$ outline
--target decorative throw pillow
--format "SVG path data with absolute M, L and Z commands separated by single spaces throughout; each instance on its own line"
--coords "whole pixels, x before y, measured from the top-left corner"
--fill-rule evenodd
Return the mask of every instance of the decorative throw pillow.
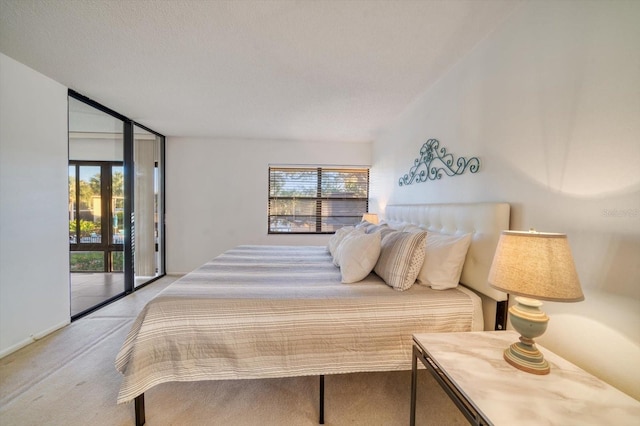
M 410 233 L 402 232 L 394 232 L 387 235 L 382 239 L 380 256 L 375 266 L 374 271 L 390 286 L 396 290 L 402 291 L 410 288 L 415 281 L 424 260 L 425 252 L 425 240 L 427 236 L 427 232 Z
M 418 281 L 420 284 L 427 285 L 434 289 L 439 290 L 454 288 L 458 285 L 460 277 L 472 236 L 471 234 L 457 235 L 449 235 L 432 232 L 428 232 L 426 242 L 425 261 L 418 275 Z
M 367 234 L 350 233 L 342 242 L 340 248 L 340 257 L 339 261 L 340 265 L 342 279 L 342 283 L 351 283 L 360 281 L 367 277 L 376 264 L 380 253 L 381 243 L 381 233 Z
M 341 239 L 334 252 L 333 257 L 333 264 L 339 267 L 340 265 L 341 253 L 341 249 L 344 241 L 348 236 L 352 235 L 361 235 L 365 234 L 365 230 L 362 228 L 355 228 L 347 231 L 345 235 Z
M 329 239 L 328 250 L 332 256 L 335 256 L 335 251 L 340 243 L 348 234 L 351 231 L 356 228 L 353 226 L 346 226 L 337 230 Z

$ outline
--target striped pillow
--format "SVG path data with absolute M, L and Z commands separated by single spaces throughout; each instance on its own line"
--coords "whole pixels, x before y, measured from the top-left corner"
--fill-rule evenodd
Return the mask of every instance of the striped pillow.
M 399 291 L 407 290 L 412 286 L 415 281 L 424 261 L 425 255 L 425 243 L 427 232 L 419 232 L 415 233 L 403 232 L 395 232 L 385 235 L 381 243 L 381 250 L 379 258 L 373 271 L 382 278 L 386 284 Z

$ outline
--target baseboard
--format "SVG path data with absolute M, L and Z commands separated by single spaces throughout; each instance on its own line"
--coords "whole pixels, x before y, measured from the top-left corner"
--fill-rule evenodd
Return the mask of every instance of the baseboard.
M 70 324 L 70 320 L 65 320 L 65 321 L 47 329 L 41 332 L 35 334 L 24 340 L 1 351 L 0 352 L 0 359 L 22 348 L 27 346 L 32 343 Z

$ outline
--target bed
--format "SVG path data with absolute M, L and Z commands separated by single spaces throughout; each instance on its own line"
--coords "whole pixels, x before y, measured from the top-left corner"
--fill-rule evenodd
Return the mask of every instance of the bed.
M 441 290 L 428 285 L 414 284 L 405 289 L 391 286 L 378 261 L 373 271 L 357 281 L 345 283 L 346 258 L 323 246 L 240 246 L 226 252 L 176 281 L 148 303 L 138 316 L 116 359 L 116 367 L 124 376 L 117 403 L 135 401 L 136 424 L 144 424 L 144 392 L 164 382 L 285 377 L 313 375 L 321 378 L 320 423 L 323 423 L 324 375 L 372 371 L 410 370 L 411 364 L 412 334 L 425 332 L 470 331 L 499 328 L 506 295 L 489 288 L 486 280 L 500 232 L 509 227 L 509 205 L 504 203 L 475 203 L 471 204 L 392 205 L 385 208 L 384 225 L 371 225 L 357 234 L 369 236 L 391 231 L 394 237 L 413 238 L 421 231 L 468 237 L 469 243 L 461 264 L 460 281 L 463 285 Z M 343 258 L 342 268 L 335 267 L 336 257 Z

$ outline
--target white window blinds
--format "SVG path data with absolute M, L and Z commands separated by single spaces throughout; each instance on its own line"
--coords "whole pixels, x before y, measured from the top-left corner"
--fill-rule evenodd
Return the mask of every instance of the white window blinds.
M 357 224 L 368 209 L 369 169 L 363 168 L 314 167 L 269 167 L 269 192 L 268 233 L 331 233 L 343 226 Z

